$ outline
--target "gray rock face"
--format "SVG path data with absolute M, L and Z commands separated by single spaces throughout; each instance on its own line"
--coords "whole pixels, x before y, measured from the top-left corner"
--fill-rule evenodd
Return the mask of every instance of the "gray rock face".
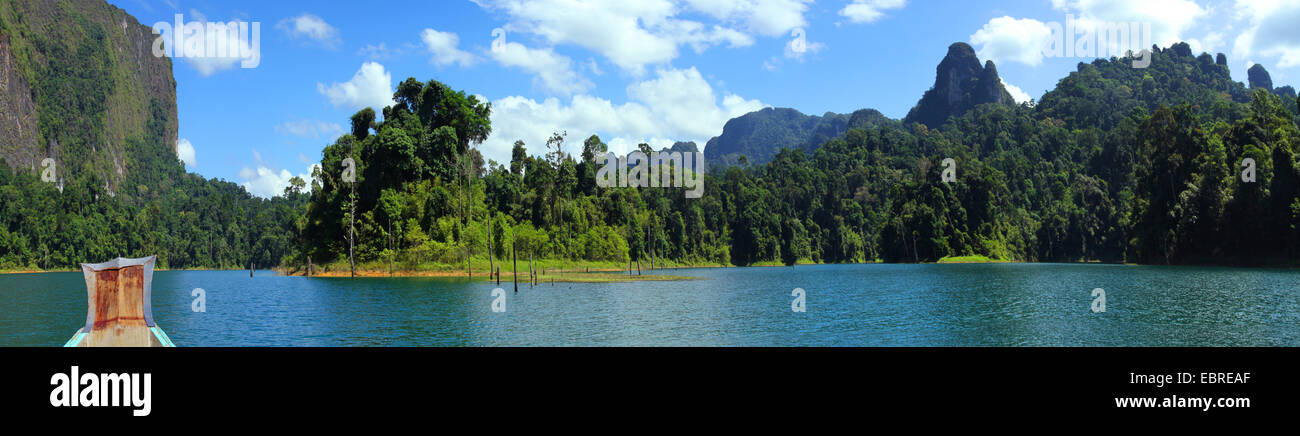
M 153 137 L 162 136 L 162 143 L 145 144 L 165 148 L 174 156 L 178 129 L 175 80 L 171 58 L 153 56 L 152 49 L 155 38 L 151 27 L 139 23 L 137 19 L 103 0 L 11 0 L 0 2 L 0 157 L 13 168 L 36 169 L 44 158 L 54 158 L 61 168 L 91 168 L 114 189 L 134 163 L 126 148 L 131 139 L 141 140 L 150 137 L 151 122 Z M 60 88 L 63 84 L 51 76 L 50 71 L 71 71 L 109 75 L 112 85 L 101 100 L 84 97 L 73 106 L 41 107 L 43 89 Z M 42 137 L 42 115 L 57 117 L 63 122 L 94 126 L 93 140 L 76 142 Z M 78 63 L 90 49 L 107 52 L 107 62 L 92 64 L 97 71 L 85 72 Z M 102 110 L 87 111 L 83 106 L 93 106 Z
M 1248 79 L 1250 88 L 1262 88 L 1271 92 L 1273 89 L 1273 84 L 1269 73 L 1261 64 L 1254 64 L 1248 71 Z
M 947 54 L 936 70 L 935 86 L 925 94 L 904 120 L 905 124 L 919 123 L 931 128 L 939 128 L 950 116 L 959 116 L 975 106 L 988 103 L 1013 104 L 1013 101 L 1002 84 L 995 65 L 991 60 L 982 66 L 972 47 L 965 43 L 955 43 L 950 46 Z

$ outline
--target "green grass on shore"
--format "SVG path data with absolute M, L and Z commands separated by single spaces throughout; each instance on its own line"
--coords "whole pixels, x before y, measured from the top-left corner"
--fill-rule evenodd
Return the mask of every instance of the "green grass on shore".
M 965 256 L 951 256 L 940 259 L 937 263 L 942 264 L 973 263 L 1003 263 L 1008 261 L 990 258 L 982 255 L 969 255 Z

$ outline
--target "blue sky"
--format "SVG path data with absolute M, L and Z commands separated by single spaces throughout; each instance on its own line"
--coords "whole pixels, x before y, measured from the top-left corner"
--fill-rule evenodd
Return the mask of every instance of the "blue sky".
M 242 68 L 238 58 L 175 58 L 182 156 L 190 171 L 243 184 L 257 196 L 278 194 L 291 176 L 308 174 L 323 148 L 346 129 L 349 116 L 362 107 L 382 105 L 404 78 L 436 79 L 494 103 L 494 135 L 480 147 L 489 160 L 508 161 L 510 144 L 521 138 L 536 154 L 550 132 L 566 130 L 573 145 L 596 132 L 618 152 L 646 141 L 658 147 L 679 140 L 703 142 L 720 133 L 727 119 L 764 107 L 790 107 L 812 114 L 874 108 L 900 119 L 933 83 L 935 68 L 952 42 L 970 42 L 984 59 L 992 58 L 1018 98 L 1037 98 L 1087 58 L 1043 57 L 1041 47 L 1051 36 L 1051 23 L 1066 23 L 1068 15 L 1087 23 L 1147 23 L 1154 44 L 1188 40 L 1196 52 L 1226 53 L 1235 78 L 1243 82 L 1249 62 L 1264 63 L 1277 84 L 1291 84 L 1300 67 L 1300 0 L 1027 0 L 1000 2 L 892 0 L 611 0 L 449 0 L 359 4 L 354 1 L 259 1 L 109 0 L 147 24 L 174 22 L 178 12 L 189 22 L 241 21 L 260 24 L 260 61 L 255 68 Z

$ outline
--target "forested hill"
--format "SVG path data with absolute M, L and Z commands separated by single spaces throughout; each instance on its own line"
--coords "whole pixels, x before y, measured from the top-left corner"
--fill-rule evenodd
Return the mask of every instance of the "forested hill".
M 1175 71 L 1170 63 L 1147 69 L 1137 69 L 1124 62 L 1080 63 L 1077 73 L 1065 79 L 1038 104 L 1040 116 L 1062 119 L 1071 127 L 1090 126 L 1110 130 L 1137 105 L 1152 111 L 1160 105 L 1187 103 L 1209 106 L 1222 98 L 1242 104 L 1250 99 L 1248 88 L 1232 80 L 1223 53 L 1215 57 L 1208 54 L 1194 55 L 1186 44 L 1177 44 L 1166 49 L 1153 47 L 1156 55 L 1183 60 Z M 830 139 L 852 128 L 870 128 L 898 123 L 871 109 L 861 110 L 850 116 L 829 113 L 822 117 L 804 115 L 796 110 L 768 108 L 736 118 L 726 124 L 723 134 L 709 142 L 706 155 L 715 167 L 737 164 L 742 159 L 750 165 L 768 163 L 782 147 L 811 152 Z M 976 106 L 991 103 L 1014 106 L 992 62 L 981 63 L 968 43 L 953 43 L 936 69 L 935 82 L 903 120 L 902 124 L 923 124 L 932 129 L 940 128 L 952 118 L 961 116 Z M 1249 88 L 1263 88 L 1281 97 L 1284 106 L 1290 108 L 1296 99 L 1296 91 L 1290 85 L 1274 88 L 1270 75 L 1262 65 L 1256 65 L 1249 70 Z M 1105 93 L 1085 94 L 1088 88 L 1106 87 Z
M 947 75 L 940 69 L 936 91 L 928 92 L 909 123 L 890 120 L 873 111 L 810 118 L 792 110 L 769 109 L 737 118 L 704 152 L 709 156 L 758 144 L 774 151 L 770 162 L 728 166 L 711 163 L 703 197 L 692 201 L 673 189 L 600 188 L 594 183 L 599 155 L 609 148 L 595 135 L 581 141 L 581 155 L 567 153 L 571 140 L 561 133 L 531 149 L 517 141 L 510 163 L 484 162 L 473 147 L 491 132 L 489 105 L 437 81 L 405 80 L 380 124 L 371 110 L 353 116 L 353 131 L 325 149 L 303 229 L 305 250 L 286 262 L 304 268 L 309 261 L 345 270 L 353 253 L 358 264 L 406 269 L 487 267 L 504 256 L 595 262 L 641 262 L 744 265 L 810 262 L 927 262 L 955 256 L 979 256 L 1002 260 L 1295 265 L 1300 257 L 1300 140 L 1294 96 L 1265 86 L 1259 69 L 1253 90 L 1230 80 L 1225 60 L 1191 55 L 1185 43 L 1153 52 L 1150 68 L 1134 70 L 1131 59 L 1104 59 L 1082 64 L 1037 104 L 1008 104 L 992 65 L 977 66 L 959 44 L 950 49 L 950 64 L 970 74 Z M 355 160 L 357 183 L 347 183 L 342 161 Z
M 0 270 L 71 268 L 82 262 L 99 262 L 120 256 L 158 255 L 163 268 L 241 268 L 251 264 L 276 265 L 289 249 L 298 206 L 306 200 L 300 195 L 268 200 L 254 198 L 239 186 L 186 173 L 176 154 L 178 121 L 171 59 L 152 55 L 153 30 L 103 0 L 0 0 Z
M 776 219 L 757 213 L 731 227 L 760 259 L 794 253 L 832 262 L 876 258 L 894 261 L 928 261 L 948 256 L 981 255 L 993 258 L 1050 261 L 1098 260 L 1115 262 L 1241 264 L 1295 264 L 1300 257 L 1300 170 L 1295 97 L 1290 88 L 1267 89 L 1260 78 L 1253 90 L 1231 80 L 1225 56 L 1195 55 L 1182 43 L 1155 51 L 1150 69 L 1134 69 L 1130 59 L 1104 59 L 1082 64 L 1036 105 L 982 104 L 933 128 L 922 124 L 852 130 L 809 154 L 785 151 L 764 168 L 722 176 L 756 192 L 748 199 L 774 198 L 750 209 L 779 212 Z M 942 161 L 954 158 L 956 182 L 942 182 Z M 1255 180 L 1242 181 L 1243 163 L 1248 157 L 1255 162 Z M 795 235 L 789 249 L 781 237 L 766 239 L 768 235 Z M 807 234 L 808 251 L 802 251 L 801 231 Z M 1253 76 L 1266 77 L 1261 66 Z
M 790 108 L 766 108 L 728 121 L 722 134 L 707 143 L 704 151 L 709 162 L 716 166 L 767 163 L 781 148 L 802 149 L 812 148 L 829 139 L 839 136 L 846 131 L 849 119 L 848 115 L 828 113 L 823 116 L 810 116 Z
M 755 150 L 770 154 L 770 163 L 750 159 L 747 165 L 711 165 L 702 198 L 689 199 L 681 189 L 601 188 L 595 184 L 599 156 L 609 148 L 598 136 L 570 138 L 558 133 L 543 144 L 516 143 L 509 162 L 486 162 L 475 147 L 492 134 L 491 105 L 441 82 L 408 79 L 397 86 L 393 106 L 364 110 L 351 117 L 352 130 L 324 148 L 308 194 L 301 182 L 273 200 L 254 199 L 236 185 L 185 174 L 172 149 L 167 127 L 175 117 L 154 103 L 144 129 L 127 129 L 125 147 L 142 166 L 126 165 L 119 182 L 101 175 L 110 112 L 96 112 L 124 82 L 79 97 L 83 103 L 63 112 L 35 111 L 39 121 L 88 126 L 65 147 L 85 152 L 87 166 L 65 171 L 63 184 L 41 182 L 38 171 L 0 165 L 0 268 L 69 267 L 83 261 L 158 253 L 170 267 L 269 265 L 347 268 L 350 258 L 363 265 L 408 269 L 486 268 L 505 256 L 615 265 L 637 262 L 746 265 L 801 262 L 934 261 L 957 255 L 1028 261 L 1094 261 L 1169 264 L 1296 265 L 1300 257 L 1300 135 L 1294 89 L 1275 86 L 1262 66 L 1249 72 L 1251 87 L 1232 81 L 1226 56 L 1193 55 L 1185 43 L 1154 51 L 1149 69 L 1133 69 L 1131 59 L 1103 59 L 1081 64 L 1036 104 L 1009 104 L 992 65 L 970 62 L 960 44 L 949 48 L 949 61 L 967 73 L 946 76 L 943 71 L 906 123 L 871 110 L 812 118 L 791 110 L 770 109 L 736 119 L 704 151 L 709 156 L 739 157 Z M 116 69 L 109 28 L 58 2 L 81 30 L 63 44 L 32 44 L 53 66 L 31 69 L 32 101 L 39 105 L 64 71 L 86 58 L 92 72 Z M 4 42 L 21 26 L 11 0 L 0 0 Z M 85 56 L 47 56 L 65 44 Z
M 1153 47 L 1156 63 L 1145 69 L 1133 68 L 1130 62 L 1117 60 L 1080 63 L 1076 71 L 1064 79 L 1044 96 L 1037 106 L 1039 117 L 1063 120 L 1069 128 L 1096 128 L 1106 130 L 1114 128 L 1137 107 L 1152 112 L 1161 105 L 1171 106 L 1190 104 L 1211 115 L 1227 119 L 1229 114 L 1221 112 L 1231 107 L 1231 103 L 1249 103 L 1252 97 L 1249 89 L 1256 88 L 1278 95 L 1284 108 L 1295 110 L 1295 90 L 1289 86 L 1274 89 L 1268 73 L 1262 65 L 1254 65 L 1248 73 L 1252 84 L 1249 88 L 1231 78 L 1227 57 L 1223 53 L 1215 56 L 1205 53 L 1195 56 L 1185 42 L 1164 49 Z

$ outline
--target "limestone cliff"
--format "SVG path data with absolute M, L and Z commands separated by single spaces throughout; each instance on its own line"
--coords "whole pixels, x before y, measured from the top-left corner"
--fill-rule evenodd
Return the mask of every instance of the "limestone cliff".
M 1015 104 L 1003 85 L 993 62 L 989 61 L 982 66 L 972 47 L 964 43 L 955 43 L 950 46 L 947 54 L 937 68 L 934 88 L 926 92 L 915 108 L 911 110 L 905 119 L 905 123 L 920 123 L 932 128 L 939 128 L 951 116 L 959 116 L 975 106 L 986 103 Z
M 60 179 L 92 177 L 112 192 L 133 168 L 155 164 L 158 156 L 175 156 L 177 129 L 176 85 L 170 58 L 152 56 L 154 36 L 150 27 L 140 24 L 134 17 L 102 0 L 0 0 L 0 158 L 15 168 L 37 169 L 44 158 L 54 158 L 59 166 Z

